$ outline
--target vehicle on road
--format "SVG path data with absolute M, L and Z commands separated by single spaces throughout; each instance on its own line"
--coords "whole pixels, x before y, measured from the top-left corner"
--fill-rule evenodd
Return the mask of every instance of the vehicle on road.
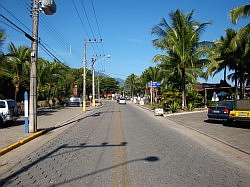
M 126 99 L 124 98 L 120 98 L 119 100 L 119 104 L 126 104 Z
M 225 101 L 220 101 L 214 106 L 212 106 L 208 107 L 208 111 L 207 116 L 209 120 L 217 120 L 226 121 L 228 120 L 230 111 L 232 111 L 234 109 L 235 101 L 233 100 L 223 100 Z
M 230 110 L 229 119 L 229 123 L 232 122 L 234 123 L 239 122 L 245 122 L 250 123 L 250 100 L 243 99 L 245 100 L 238 100 L 236 101 L 234 109 L 231 112 Z
M 17 103 L 15 100 L 9 99 L 3 99 L 5 100 L 0 100 L 0 111 L 1 115 L 0 117 L 1 117 L 0 121 L 2 120 L 4 124 L 8 122 L 12 122 L 17 120 L 21 115 L 21 108 Z
M 82 107 L 83 105 L 83 98 L 77 97 L 72 97 L 68 100 L 63 102 L 63 106 L 77 106 Z

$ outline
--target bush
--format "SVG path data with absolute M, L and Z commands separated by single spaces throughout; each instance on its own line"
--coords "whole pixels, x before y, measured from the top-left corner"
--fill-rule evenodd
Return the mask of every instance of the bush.
M 174 101 L 171 105 L 170 103 L 169 109 L 173 111 L 174 112 L 175 112 L 179 109 L 181 108 L 179 104 L 175 102 Z

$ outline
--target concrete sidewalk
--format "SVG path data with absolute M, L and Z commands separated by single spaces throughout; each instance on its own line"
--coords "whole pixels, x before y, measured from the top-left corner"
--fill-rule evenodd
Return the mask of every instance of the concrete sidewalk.
M 50 129 L 52 129 L 62 124 L 69 122 L 86 113 L 89 111 L 93 110 L 93 106 L 90 106 L 86 108 L 86 112 L 84 113 L 82 109 L 82 107 L 66 107 L 46 108 L 38 109 L 37 114 L 37 126 L 38 132 L 34 133 L 25 133 L 24 124 L 24 118 L 22 117 L 12 124 L 10 124 L 0 129 L 0 156 L 21 145 L 45 133 Z

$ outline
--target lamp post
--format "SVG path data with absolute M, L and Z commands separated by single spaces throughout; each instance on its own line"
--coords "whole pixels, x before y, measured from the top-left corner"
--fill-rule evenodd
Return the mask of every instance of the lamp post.
M 94 70 L 95 72 L 94 67 L 95 63 L 96 63 L 102 60 L 105 58 L 109 58 L 112 56 L 108 55 L 107 56 L 103 55 L 105 56 L 99 56 L 103 58 L 101 58 L 96 62 L 96 59 L 92 57 L 92 61 L 91 59 L 92 63 L 92 97 L 93 95 L 92 102 L 92 106 L 95 106 L 95 85 L 94 74 Z M 98 96 L 99 98 L 99 93 Z
M 82 109 L 84 113 L 86 110 L 86 66 L 87 62 L 86 57 L 86 51 L 87 43 L 98 43 L 102 42 L 102 38 L 101 40 L 84 40 L 84 52 L 83 67 L 83 109 Z

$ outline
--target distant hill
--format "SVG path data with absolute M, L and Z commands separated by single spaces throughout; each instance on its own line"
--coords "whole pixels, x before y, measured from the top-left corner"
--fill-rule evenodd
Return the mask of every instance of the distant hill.
M 122 88 L 125 84 L 125 80 L 124 80 L 120 78 L 113 78 L 119 82 L 119 86 L 122 86 Z M 101 72 L 95 72 L 95 75 L 100 75 L 101 76 L 108 77 L 110 76 L 106 74 Z
M 123 87 L 125 83 L 125 80 L 124 80 L 120 78 L 115 78 L 118 82 L 119 80 L 119 86 L 122 86 Z

